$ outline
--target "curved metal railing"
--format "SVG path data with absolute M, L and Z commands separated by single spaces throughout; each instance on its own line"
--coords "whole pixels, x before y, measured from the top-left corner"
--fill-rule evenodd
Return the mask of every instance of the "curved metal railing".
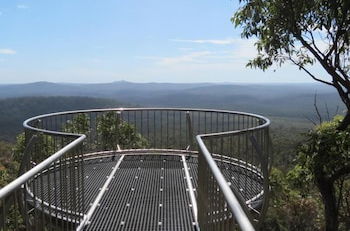
M 104 142 L 105 137 L 99 133 L 100 117 L 109 112 L 115 113 L 118 123 L 122 122 L 131 125 L 141 137 L 147 141 L 140 147 L 136 147 L 131 143 L 117 144 L 113 149 L 125 150 L 132 149 L 139 149 L 144 152 L 174 150 L 189 151 L 193 155 L 199 152 L 198 179 L 198 207 L 199 224 L 202 230 L 208 230 L 213 227 L 217 230 L 225 230 L 225 226 L 232 229 L 237 223 L 242 230 L 252 230 L 256 222 L 263 214 L 267 206 L 268 178 L 267 168 L 268 152 L 268 134 L 269 120 L 261 116 L 247 113 L 221 110 L 174 108 L 116 108 L 73 111 L 47 114 L 31 118 L 24 121 L 26 144 L 36 135 L 35 144 L 27 148 L 23 170 L 24 174 L 0 190 L 0 203 L 3 212 L 0 217 L 2 229 L 14 227 L 28 227 L 40 229 L 47 225 L 69 229 L 74 229 L 82 220 L 89 207 L 84 197 L 84 159 L 90 153 L 97 155 L 109 151 Z M 71 133 L 67 131 L 67 125 L 79 115 L 84 115 L 88 122 L 88 129 L 86 134 Z M 261 185 L 257 193 L 250 195 L 248 190 L 256 186 L 247 178 L 255 178 Z M 236 185 L 229 183 L 233 173 L 239 178 L 234 181 Z M 5 216 L 10 212 L 15 213 L 14 217 Z M 237 168 L 228 168 L 228 164 Z M 43 190 L 44 186 L 50 190 Z
M 268 170 L 269 138 L 268 129 L 270 121 L 262 117 L 257 117 L 260 119 L 259 123 L 252 126 L 244 127 L 235 131 L 215 133 L 196 136 L 199 147 L 199 167 L 198 171 L 199 179 L 198 185 L 200 186 L 199 195 L 199 224 L 205 230 L 227 230 L 222 227 L 232 227 L 236 220 L 241 230 L 254 230 L 254 226 L 258 227 L 256 220 L 264 216 L 268 205 Z M 237 179 L 245 181 L 247 178 L 260 177 L 263 183 L 263 189 L 261 193 L 249 199 L 245 195 L 249 188 L 254 186 L 247 182 L 230 187 L 228 183 L 230 176 L 225 171 L 225 165 L 221 165 L 227 161 L 241 168 L 246 170 L 243 174 L 247 175 L 242 179 Z M 220 161 L 213 161 L 215 159 Z

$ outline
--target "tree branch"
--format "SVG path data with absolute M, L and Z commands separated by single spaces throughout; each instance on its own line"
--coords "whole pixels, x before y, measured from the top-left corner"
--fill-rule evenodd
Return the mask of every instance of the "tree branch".
M 317 46 L 315 42 L 315 40 L 312 32 L 310 31 L 308 31 L 311 36 L 311 41 L 315 50 L 317 51 L 319 55 L 321 55 L 324 60 L 325 56 Z
M 302 65 L 300 64 L 292 58 L 290 57 L 289 56 L 290 61 L 294 63 L 293 64 L 297 65 L 299 68 L 303 70 L 316 81 L 332 86 L 334 86 L 333 83 L 320 79 L 315 76 Z
M 317 102 L 317 95 L 315 92 L 314 99 L 314 107 L 316 111 L 319 121 L 320 125 L 322 122 L 322 117 L 318 109 Z
M 350 83 L 349 78 L 349 77 L 342 68 L 338 65 L 339 66 L 336 66 L 337 69 L 341 74 L 345 80 L 349 83 Z
M 317 123 L 307 116 L 305 115 L 303 115 L 305 118 L 315 126 L 317 125 Z
M 301 34 L 294 33 L 293 35 L 308 49 L 315 57 L 329 74 L 332 76 L 333 80 L 337 80 L 339 82 L 344 86 L 347 88 L 350 88 L 350 84 L 349 84 L 336 72 L 334 67 L 328 65 L 327 60 L 322 59 L 322 58 L 313 47 L 308 44 L 301 35 Z
M 327 28 L 328 35 L 330 36 L 333 43 L 332 47 L 331 48 L 327 53 L 325 56 L 325 59 L 329 59 L 327 58 L 332 54 L 336 47 L 335 46 L 335 39 L 333 35 L 330 30 L 330 28 Z
M 329 122 L 331 120 L 328 106 L 326 102 L 325 103 L 325 107 L 327 115 L 327 118 Z
M 350 99 L 348 98 L 348 94 L 345 92 L 344 91 L 342 87 L 337 81 L 333 81 L 333 85 L 337 90 L 340 97 L 346 106 L 347 106 L 348 110 L 350 109 Z

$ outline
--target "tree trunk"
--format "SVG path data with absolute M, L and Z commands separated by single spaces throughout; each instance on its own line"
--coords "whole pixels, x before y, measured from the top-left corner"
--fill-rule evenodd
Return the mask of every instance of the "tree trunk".
M 325 207 L 324 208 L 326 224 L 326 231 L 337 231 L 339 226 L 338 213 L 337 202 L 335 194 L 334 186 L 333 182 L 331 182 L 327 179 L 322 176 L 316 176 L 317 185 L 320 191 L 322 198 Z
M 349 109 L 348 109 L 346 114 L 343 120 L 339 125 L 337 129 L 338 130 L 342 131 L 346 129 L 350 124 L 350 113 Z

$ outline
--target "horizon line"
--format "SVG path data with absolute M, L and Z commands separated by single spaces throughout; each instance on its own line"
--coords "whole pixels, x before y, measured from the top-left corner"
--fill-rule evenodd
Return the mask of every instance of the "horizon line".
M 256 84 L 263 85 L 270 85 L 291 84 L 318 84 L 323 85 L 323 84 L 315 81 L 295 82 L 291 82 L 287 81 L 283 82 L 243 82 L 239 81 L 237 82 L 231 81 L 233 82 L 227 81 L 209 82 L 205 81 L 201 82 L 163 82 L 157 81 L 141 82 L 122 80 L 116 80 L 118 81 L 104 82 L 65 82 L 43 81 L 22 82 L 8 83 L 0 83 L 0 85 L 23 85 L 28 84 L 45 83 L 58 84 L 73 85 L 104 84 L 124 83 L 139 84 L 189 84 L 187 85 L 194 84 L 200 84 L 221 85 L 221 84 L 228 85 L 235 85 L 233 84 L 242 85 L 252 85 Z

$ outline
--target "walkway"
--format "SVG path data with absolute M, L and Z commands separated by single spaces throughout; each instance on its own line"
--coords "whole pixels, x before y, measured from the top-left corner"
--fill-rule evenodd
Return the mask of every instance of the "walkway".
M 192 182 L 188 177 L 193 179 L 187 165 L 185 157 L 179 156 L 151 155 L 122 155 L 118 162 L 114 166 L 112 174 L 109 175 L 109 181 L 105 191 L 99 194 L 103 194 L 85 229 L 86 231 L 91 230 L 178 230 L 195 230 L 195 224 L 194 207 L 195 201 L 191 200 L 190 190 Z M 94 175 L 93 171 L 89 174 Z

